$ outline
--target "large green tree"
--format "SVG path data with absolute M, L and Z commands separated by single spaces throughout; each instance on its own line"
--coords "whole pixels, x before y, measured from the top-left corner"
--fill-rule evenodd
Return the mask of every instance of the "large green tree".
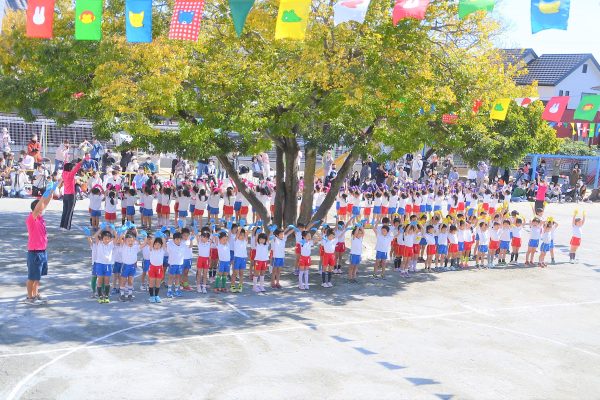
M 320 210 L 312 218 L 321 220 L 330 208 L 342 182 L 360 156 L 369 153 L 378 155 L 381 143 L 392 148 L 391 157 L 416 150 L 425 144 L 446 151 L 460 151 L 478 141 L 480 159 L 495 153 L 489 139 L 501 134 L 511 148 L 526 124 L 515 124 L 506 129 L 519 129 L 516 135 L 502 135 L 499 124 L 491 121 L 486 111 L 474 114 L 471 110 L 475 98 L 484 101 L 483 111 L 497 98 L 532 95 L 532 88 L 517 88 L 511 80 L 517 69 L 505 66 L 490 40 L 498 25 L 481 12 L 459 21 L 455 4 L 444 1 L 432 1 L 425 21 L 406 20 L 394 27 L 391 23 L 389 1 L 373 0 L 364 24 L 350 23 L 333 26 L 332 1 L 314 0 L 306 41 L 274 40 L 277 1 L 256 2 L 240 39 L 235 35 L 226 0 L 207 2 L 199 43 L 168 41 L 166 35 L 171 8 L 163 3 L 154 8 L 153 44 L 130 44 L 124 41 L 123 1 L 109 2 L 104 17 L 104 39 L 98 43 L 73 41 L 71 2 L 60 0 L 56 17 L 56 38 L 46 41 L 24 38 L 24 14 L 10 13 L 4 27 L 11 33 L 0 37 L 0 107 L 17 110 L 31 119 L 33 108 L 64 123 L 82 117 L 93 119 L 99 136 L 123 129 L 133 134 L 135 146 L 174 152 L 190 159 L 216 155 L 241 191 L 264 219 L 268 212 L 233 168 L 231 154 L 253 154 L 276 146 L 276 203 L 275 222 L 287 224 L 298 220 L 298 153 L 303 142 L 305 153 L 305 186 L 299 219 L 306 221 L 311 218 L 312 193 L 317 154 L 337 143 L 350 151 Z M 179 131 L 158 132 L 152 125 L 165 119 L 179 122 Z M 456 125 L 441 124 L 442 113 L 455 112 L 461 117 Z M 538 139 L 543 143 L 547 132 L 542 130 Z

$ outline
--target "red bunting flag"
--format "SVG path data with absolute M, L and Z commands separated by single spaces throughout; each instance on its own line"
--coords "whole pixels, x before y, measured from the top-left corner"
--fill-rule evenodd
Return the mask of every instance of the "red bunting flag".
M 26 36 L 34 38 L 45 38 L 50 39 L 53 35 L 53 21 L 55 0 L 29 0 L 28 2 L 26 14 Z
M 543 114 L 542 118 L 547 121 L 560 122 L 563 115 L 568 105 L 570 97 L 568 96 L 559 96 L 557 97 L 552 97 L 547 104 Z
M 425 18 L 426 11 L 430 0 L 396 0 L 393 10 L 392 17 L 393 21 L 393 25 L 396 26 L 401 19 L 410 18 L 421 20 Z
M 475 100 L 472 109 L 473 113 L 478 113 L 482 105 L 483 105 L 483 101 L 481 100 Z
M 186 1 L 176 0 L 174 8 L 168 38 L 170 39 L 181 40 L 197 41 L 199 36 L 200 26 L 203 14 L 204 0 L 196 1 Z

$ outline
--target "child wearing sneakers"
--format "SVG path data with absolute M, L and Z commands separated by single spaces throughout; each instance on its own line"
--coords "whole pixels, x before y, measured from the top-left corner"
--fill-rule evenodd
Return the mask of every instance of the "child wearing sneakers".
M 142 266 L 142 271 L 141 278 L 140 291 L 145 291 L 149 289 L 148 282 L 148 272 L 150 265 L 150 251 L 151 245 L 145 245 L 141 247 L 142 251 L 142 259 L 143 257 Z M 147 243 L 144 239 L 144 243 L 148 244 Z
M 137 266 L 137 260 L 140 246 L 136 240 L 135 233 L 130 231 L 125 234 L 120 240 L 121 246 L 122 267 L 120 281 L 120 301 L 133 301 L 133 281 Z
M 541 221 L 538 217 L 534 217 L 530 224 L 530 238 L 528 244 L 528 248 L 526 254 L 526 258 L 525 265 L 534 265 L 534 260 L 535 254 L 539 245 L 542 230 L 541 225 Z
M 233 270 L 231 278 L 230 289 L 232 293 L 240 293 L 243 291 L 244 271 L 246 268 L 248 253 L 247 247 L 248 243 L 248 239 L 246 231 L 244 228 L 239 227 L 236 234 L 233 245 L 234 255 Z
M 373 229 L 376 235 L 376 259 L 373 278 L 377 278 L 377 274 L 380 273 L 380 279 L 385 280 L 385 271 L 386 263 L 391 247 L 392 242 L 399 234 L 398 230 L 394 233 L 392 233 L 390 228 L 387 224 L 380 226 L 376 223 Z M 385 218 L 381 220 L 389 223 L 389 218 Z
M 314 243 L 310 232 L 305 230 L 301 234 L 299 265 L 299 289 L 304 290 L 309 290 L 309 270 L 312 262 L 311 257 L 312 250 Z
M 321 241 L 321 245 L 323 246 L 322 265 L 322 273 L 321 271 L 322 282 L 321 286 L 328 288 L 334 286 L 331 282 L 332 271 L 335 265 L 335 251 L 337 242 L 336 237 L 336 232 L 333 228 L 328 228 L 325 233 Z
M 230 272 L 231 254 L 229 244 L 229 238 L 227 232 L 223 231 L 216 236 L 213 236 L 213 241 L 216 246 L 218 257 L 217 275 L 215 279 L 214 290 L 216 292 L 227 292 L 226 285 L 227 276 Z
M 110 289 L 110 282 L 114 261 L 114 253 L 116 233 L 114 229 L 111 231 L 99 229 L 94 236 L 94 240 L 97 242 L 96 253 L 96 268 L 97 282 L 96 286 L 98 295 L 98 302 L 102 304 L 105 303 L 110 303 L 109 297 Z
M 269 246 L 267 234 L 260 231 L 262 230 L 257 230 L 258 234 L 256 238 L 256 249 L 254 270 L 253 283 L 253 291 L 257 293 L 265 292 L 266 290 L 264 287 L 264 274 L 268 267 L 269 253 Z
M 287 238 L 293 231 L 294 226 L 289 226 L 287 230 L 283 231 L 278 229 L 274 231 L 272 240 L 271 241 L 271 246 L 273 254 L 272 266 L 271 285 L 272 288 L 281 289 L 280 280 L 281 271 L 284 266 L 285 250 L 285 245 Z
M 203 228 L 199 238 L 197 241 L 198 252 L 196 282 L 198 293 L 207 293 L 208 277 L 208 272 L 210 264 L 211 237 L 208 228 Z
M 195 237 L 191 232 L 189 228 L 183 227 L 181 230 L 184 253 L 183 269 L 182 272 L 181 283 L 180 288 L 185 291 L 190 291 L 192 290 L 189 283 L 189 272 L 192 266 L 192 262 L 193 254 L 192 250 Z M 183 225 L 180 218 L 179 226 Z M 180 206 L 181 208 L 181 201 Z
M 162 301 L 159 295 L 159 291 L 161 283 L 164 278 L 164 272 L 163 259 L 164 259 L 166 243 L 162 237 L 156 237 L 152 240 L 149 236 L 147 239 L 147 246 L 151 246 L 149 253 L 149 258 L 150 264 L 148 272 L 149 282 L 149 301 L 152 303 L 161 303 Z M 156 235 L 163 236 L 160 232 Z
M 579 211 L 575 210 L 572 222 L 572 237 L 570 241 L 570 250 L 569 254 L 570 264 L 575 262 L 576 253 L 578 249 L 581 244 L 582 232 L 582 228 L 585 223 L 586 216 L 584 211 L 581 218 L 577 216 Z
M 185 244 L 182 240 L 182 234 L 179 232 L 175 232 L 172 237 L 172 240 L 167 241 L 167 249 L 169 269 L 168 282 L 167 297 L 170 298 L 182 296 L 179 286 L 183 269 L 185 254 Z
M 348 274 L 349 282 L 352 283 L 358 283 L 357 276 L 358 265 L 360 265 L 363 248 L 364 229 L 362 225 L 358 225 L 353 228 L 351 235 L 350 262 L 350 266 Z

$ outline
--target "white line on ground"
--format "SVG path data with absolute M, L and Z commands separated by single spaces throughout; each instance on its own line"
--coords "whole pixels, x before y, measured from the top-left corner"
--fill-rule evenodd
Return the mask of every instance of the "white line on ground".
M 461 303 L 460 305 L 464 308 L 465 308 L 474 312 L 478 314 L 494 317 L 495 315 L 484 310 L 473 307 L 467 304 Z
M 226 301 L 225 300 L 225 304 L 237 313 L 244 317 L 244 318 L 249 319 L 250 317 L 249 315 L 241 310 L 233 304 Z

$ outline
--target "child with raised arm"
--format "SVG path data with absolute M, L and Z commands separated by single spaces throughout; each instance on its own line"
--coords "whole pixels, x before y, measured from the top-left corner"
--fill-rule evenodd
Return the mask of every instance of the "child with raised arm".
M 363 247 L 364 229 L 361 224 L 357 224 L 353 229 L 351 235 L 350 260 L 350 266 L 348 274 L 349 282 L 352 283 L 358 283 L 357 276 L 357 271 L 360 264 L 362 255 Z
M 150 266 L 148 271 L 149 283 L 149 301 L 152 303 L 161 303 L 162 301 L 159 295 L 159 291 L 161 283 L 164 278 L 164 274 L 165 270 L 163 265 L 163 261 L 165 254 L 166 243 L 161 232 L 158 232 L 154 235 L 158 236 L 153 239 L 149 237 L 146 239 L 147 246 L 151 246 L 149 253 Z
M 245 271 L 248 257 L 248 252 L 247 248 L 248 242 L 248 237 L 245 229 L 240 227 L 239 227 L 235 236 L 234 243 L 234 255 L 233 270 L 231 278 L 230 289 L 231 293 L 240 293 L 243 291 L 244 271 Z
M 585 211 L 583 213 L 581 218 L 577 216 L 579 211 L 575 210 L 572 222 L 572 236 L 570 242 L 570 248 L 569 257 L 571 265 L 575 262 L 576 253 L 581 244 L 582 236 L 582 228 L 585 223 L 586 218 Z
M 200 235 L 197 241 L 198 252 L 196 280 L 197 290 L 198 293 L 207 293 L 208 277 L 208 272 L 210 265 L 211 238 L 211 234 L 209 229 L 205 227 L 201 231 Z
M 121 238 L 119 240 L 121 244 L 121 249 L 122 267 L 120 279 L 120 301 L 133 301 L 133 282 L 137 266 L 138 254 L 140 250 L 140 246 L 136 239 L 135 232 L 129 231 Z M 143 242 L 142 247 L 146 246 Z
M 373 278 L 377 278 L 378 271 L 380 274 L 379 279 L 385 280 L 385 269 L 388 256 L 391 249 L 391 242 L 399 235 L 399 230 L 393 235 L 389 226 L 387 224 L 380 226 L 376 223 L 373 229 L 376 235 L 376 259 Z
M 539 267 L 544 268 L 547 266 L 545 259 L 546 254 L 550 251 L 552 238 L 552 233 L 558 225 L 552 221 L 548 221 L 543 224 L 541 239 L 540 254 L 538 264 Z
M 175 232 L 172 236 L 172 240 L 167 241 L 167 248 L 169 269 L 167 294 L 167 298 L 179 297 L 183 296 L 178 286 L 180 285 L 185 255 L 185 243 L 183 243 L 181 232 Z
M 294 230 L 294 226 L 289 226 L 287 230 L 282 230 L 278 229 L 273 232 L 273 237 L 271 241 L 271 246 L 273 253 L 271 283 L 271 288 L 281 289 L 280 279 L 281 271 L 284 266 L 285 250 L 285 245 L 287 238 Z
M 181 280 L 180 289 L 184 291 L 191 291 L 192 289 L 189 283 L 189 272 L 192 266 L 193 250 L 193 245 L 195 237 L 191 232 L 189 228 L 183 227 L 181 230 L 184 253 L 183 267 Z M 185 225 L 183 224 L 181 218 L 179 222 L 180 226 Z M 180 205 L 181 208 L 181 202 Z
M 93 239 L 97 242 L 96 253 L 96 274 L 98 278 L 96 284 L 98 296 L 98 302 L 102 304 L 105 303 L 110 303 L 109 297 L 110 289 L 110 281 L 114 260 L 114 252 L 116 236 L 116 233 L 113 228 L 112 231 L 105 230 L 106 226 L 102 224 L 101 229 L 96 232 Z
M 314 244 L 311 233 L 305 230 L 301 234 L 301 242 L 299 264 L 299 289 L 304 290 L 309 290 L 309 270 L 312 262 L 311 255 Z

